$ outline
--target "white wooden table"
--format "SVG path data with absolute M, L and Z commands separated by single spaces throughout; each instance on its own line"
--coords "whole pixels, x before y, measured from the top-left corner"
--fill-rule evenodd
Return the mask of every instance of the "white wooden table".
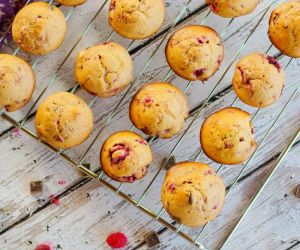
M 129 243 L 125 249 L 146 249 L 143 236 L 154 229 L 159 233 L 161 241 L 161 249 L 194 249 L 193 245 L 165 228 L 156 221 L 150 218 L 97 182 L 85 177 L 64 160 L 24 133 L 18 134 L 8 122 L 0 119 L 0 249 L 33 249 L 40 242 L 49 241 L 58 249 L 109 249 L 104 240 L 111 232 L 122 231 L 128 236 Z M 295 186 L 300 183 L 300 138 L 299 138 L 228 244 L 223 249 L 300 249 L 300 199 L 294 196 Z M 244 172 L 238 184 L 228 196 L 221 216 L 207 227 L 199 241 L 210 249 L 215 249 L 229 233 L 247 204 L 273 166 L 277 157 L 300 127 L 300 95 L 297 93 L 276 125 Z M 37 87 L 32 101 L 28 106 L 12 115 L 14 119 L 21 120 L 40 93 L 52 78 L 53 74 L 57 73 L 51 85 L 41 99 L 53 92 L 70 89 L 75 85 L 73 68 L 77 53 L 84 48 L 107 39 L 111 31 L 107 21 L 108 4 L 100 13 L 84 37 L 74 46 L 102 4 L 105 0 L 89 0 L 86 4 L 74 9 L 68 21 L 68 30 L 65 42 L 58 50 L 49 55 L 40 58 L 34 70 L 37 76 Z M 188 125 L 203 102 L 226 70 L 271 1 L 264 0 L 253 14 L 234 20 L 224 35 L 225 59 L 219 72 L 205 84 L 193 83 L 187 91 L 188 101 L 193 112 L 187 121 Z M 207 115 L 225 106 L 230 106 L 235 98 L 230 82 L 233 67 L 230 67 L 213 96 L 174 153 L 177 161 L 192 160 L 200 149 L 198 136 L 200 125 Z M 287 70 L 287 84 L 280 100 L 274 105 L 260 111 L 254 122 L 257 140 L 259 143 L 300 83 L 300 61 L 293 60 Z M 186 1 L 182 0 L 166 0 L 167 14 L 165 23 L 160 32 L 155 38 L 133 44 L 131 50 L 134 60 L 136 76 L 141 70 Z M 168 140 L 155 140 L 152 145 L 155 159 L 146 178 L 131 185 L 124 185 L 123 191 L 138 199 L 160 167 L 164 159 L 181 136 Z M 100 167 L 98 157 L 101 144 L 114 131 L 130 129 L 131 125 L 128 115 L 128 104 L 124 104 L 88 153 L 85 162 L 91 164 L 92 171 Z M 77 161 L 85 151 L 121 97 L 119 96 L 109 99 L 97 99 L 93 105 L 95 120 L 95 130 L 90 139 L 81 146 L 65 153 Z M 165 40 L 150 64 L 125 99 L 128 100 L 143 83 L 163 79 L 169 69 L 164 57 Z M 242 56 L 254 51 L 266 52 L 270 45 L 267 35 L 269 12 L 264 17 L 251 37 L 247 45 L 241 52 Z M 188 12 L 178 26 L 189 24 L 200 24 L 206 17 L 208 9 L 202 1 L 194 0 L 189 4 Z M 165 173 L 164 168 L 159 174 L 143 201 L 144 205 L 156 211 L 160 209 L 160 189 Z M 205 23 L 221 33 L 230 21 L 210 13 Z M 224 166 L 220 173 L 229 187 L 243 166 Z M 44 189 L 42 194 L 34 196 L 30 194 L 29 183 L 36 180 L 43 180 Z M 184 90 L 188 83 L 173 74 L 167 80 Z M 278 56 L 284 67 L 290 59 L 282 56 L 274 47 L 269 51 L 269 55 Z M 112 40 L 128 46 L 131 42 L 114 34 Z M 57 194 L 60 200 L 60 205 L 51 204 L 48 197 L 52 194 Z M 254 114 L 256 110 L 245 105 L 238 101 L 236 105 Z M 77 94 L 89 101 L 93 98 L 82 90 L 77 90 Z M 18 55 L 34 63 L 37 58 L 29 56 L 20 51 Z M 218 168 L 219 166 L 202 155 L 199 160 Z M 34 115 L 30 115 L 25 127 L 33 129 Z M 16 45 L 12 44 L 3 50 L 11 54 L 14 50 Z M 182 227 L 182 231 L 195 235 L 197 231 Z M 67 14 L 72 8 L 60 7 Z M 165 212 L 161 217 L 171 221 Z M 119 185 L 105 178 L 114 185 Z

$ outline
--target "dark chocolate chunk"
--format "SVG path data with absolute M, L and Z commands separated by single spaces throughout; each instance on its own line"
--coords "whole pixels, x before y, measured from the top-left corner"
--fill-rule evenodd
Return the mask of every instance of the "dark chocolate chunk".
M 296 190 L 295 194 L 297 198 L 300 198 L 300 184 L 298 184 L 296 188 Z
M 154 247 L 158 247 L 160 245 L 160 241 L 158 236 L 157 233 L 153 231 L 153 232 L 148 233 L 144 238 L 145 241 L 148 248 L 153 249 Z
M 33 181 L 31 182 L 30 183 L 30 188 L 31 194 L 37 194 L 42 192 L 43 190 L 43 182 L 41 181 Z
M 175 156 L 171 156 L 167 163 L 165 165 L 165 169 L 169 170 L 167 169 L 169 169 L 176 164 L 176 160 Z M 164 158 L 163 162 L 165 163 L 165 162 L 167 158 Z

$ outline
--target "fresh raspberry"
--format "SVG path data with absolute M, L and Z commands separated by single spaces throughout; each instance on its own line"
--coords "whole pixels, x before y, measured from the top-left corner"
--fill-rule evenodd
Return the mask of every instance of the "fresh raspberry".
M 51 243 L 49 242 L 42 242 L 44 243 L 40 243 L 40 244 L 36 246 L 35 250 L 52 250 L 53 249 Z
M 127 237 L 121 232 L 117 232 L 109 235 L 106 241 L 109 246 L 116 249 L 125 247 L 128 241 Z

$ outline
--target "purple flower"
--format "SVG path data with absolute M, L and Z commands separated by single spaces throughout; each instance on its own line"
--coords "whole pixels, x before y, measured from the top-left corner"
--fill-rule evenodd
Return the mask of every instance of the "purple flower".
M 0 0 L 0 48 L 11 39 L 11 36 L 10 25 L 13 20 L 13 19 L 16 14 L 24 5 L 27 1 L 25 0 Z

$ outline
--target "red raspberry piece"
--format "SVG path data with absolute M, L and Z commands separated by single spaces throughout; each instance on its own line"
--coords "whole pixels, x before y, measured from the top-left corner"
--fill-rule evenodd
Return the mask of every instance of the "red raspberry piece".
M 109 235 L 106 241 L 109 246 L 113 248 L 121 248 L 125 247 L 128 241 L 127 237 L 121 232 L 117 232 Z
M 42 242 L 44 243 L 40 243 L 40 244 L 36 246 L 35 250 L 52 250 L 53 249 L 51 243 L 49 242 Z

